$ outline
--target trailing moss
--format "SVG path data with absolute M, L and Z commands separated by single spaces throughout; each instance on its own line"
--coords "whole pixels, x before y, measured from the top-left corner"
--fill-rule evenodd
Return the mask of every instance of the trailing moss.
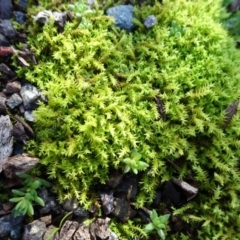
M 156 1 L 154 6 L 135 7 L 135 22 L 138 27 L 133 33 L 127 33 L 114 27 L 113 21 L 98 10 L 86 17 L 92 24 L 86 28 L 79 28 L 79 22 L 68 22 L 60 34 L 51 22 L 30 39 L 30 43 L 37 56 L 39 63 L 30 70 L 21 68 L 18 73 L 36 84 L 48 96 L 48 104 L 41 103 L 35 114 L 37 120 L 35 126 L 37 136 L 35 141 L 30 144 L 31 151 L 41 159 L 40 164 L 45 167 L 51 179 L 56 179 L 55 190 L 61 200 L 75 196 L 86 208 L 92 203 L 90 196 L 92 187 L 107 180 L 110 167 L 124 170 L 124 159 L 129 157 L 135 148 L 142 157 L 143 161 L 149 165 L 148 169 L 141 174 L 140 189 L 136 204 L 141 207 L 152 201 L 157 187 L 165 181 L 175 177 L 183 179 L 190 175 L 199 183 L 199 193 L 192 201 L 174 212 L 198 229 L 198 239 L 240 239 L 239 196 L 240 185 L 239 162 L 239 129 L 240 113 L 236 114 L 224 130 L 225 109 L 240 96 L 239 68 L 240 64 L 240 53 L 235 49 L 234 42 L 220 24 L 221 0 L 165 0 L 162 5 Z M 149 14 L 154 14 L 159 22 L 151 29 L 144 29 L 143 22 Z M 124 236 L 132 236 L 131 229 L 125 226 Z M 180 167 L 180 171 L 173 168 L 169 161 Z

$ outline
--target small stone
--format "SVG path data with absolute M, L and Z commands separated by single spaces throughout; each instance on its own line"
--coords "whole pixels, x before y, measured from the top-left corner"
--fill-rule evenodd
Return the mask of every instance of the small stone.
M 7 106 L 11 108 L 12 109 L 16 108 L 15 107 L 20 105 L 23 101 L 21 97 L 16 93 L 14 93 L 14 94 L 10 96 L 10 97 L 7 101 Z
M 16 93 L 20 91 L 21 89 L 21 83 L 17 81 L 13 81 L 15 82 L 11 82 L 7 83 L 6 88 L 6 93 Z
M 157 18 L 153 15 L 148 16 L 146 19 L 145 18 L 144 24 L 146 28 L 150 28 L 154 26 L 154 24 L 155 26 L 157 22 Z
M 109 226 L 110 218 L 104 218 L 106 219 L 101 218 L 97 218 L 94 222 L 90 224 L 90 233 L 92 238 L 90 239 L 96 240 L 100 238 L 101 239 L 108 239 L 111 234 L 111 229 L 110 231 Z
M 16 37 L 17 32 L 16 31 L 13 27 L 12 22 L 9 20 L 1 20 L 0 18 L 0 33 L 1 33 L 5 36 L 11 39 Z
M 24 24 L 26 20 L 26 16 L 23 12 L 19 11 L 13 11 L 13 14 L 16 21 L 20 24 Z
M 110 235 L 108 239 L 109 240 L 118 240 L 118 239 L 117 235 L 113 232 L 111 231 Z
M 38 89 L 34 86 L 30 84 L 26 83 L 28 84 L 24 84 L 21 89 L 20 94 L 23 100 L 23 103 L 25 110 L 32 110 L 31 105 L 35 102 L 36 102 L 38 98 L 40 95 Z
M 66 200 L 63 204 L 63 209 L 68 212 L 76 210 L 78 208 L 79 204 L 77 200 L 73 198 Z
M 59 238 L 59 234 L 58 230 L 54 235 L 52 235 L 55 228 L 57 228 L 53 225 L 51 225 L 47 227 L 47 229 L 44 234 L 43 239 L 44 240 L 60 240 Z M 51 238 L 48 237 L 52 236 L 51 237 Z
M 35 120 L 34 116 L 32 111 L 25 111 L 24 113 L 24 117 L 27 121 L 31 122 L 34 122 Z
M 44 234 L 46 230 L 46 224 L 39 220 L 35 220 L 29 224 L 25 226 L 24 225 L 24 230 L 22 238 L 22 240 L 42 240 Z
M 110 193 L 101 193 L 100 195 L 102 203 L 102 206 L 104 214 L 108 215 L 109 214 L 113 211 L 114 207 L 114 199 L 113 192 L 108 192 Z
M 132 30 L 134 26 L 133 19 L 134 15 L 133 10 L 133 6 L 131 5 L 117 5 L 119 6 L 112 7 L 107 10 L 107 15 L 113 17 L 115 20 L 115 24 L 116 26 L 126 30 L 129 31 L 131 31 Z

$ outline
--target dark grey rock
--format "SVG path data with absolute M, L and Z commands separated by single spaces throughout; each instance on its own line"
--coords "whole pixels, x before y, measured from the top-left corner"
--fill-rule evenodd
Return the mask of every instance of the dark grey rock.
M 18 122 L 14 124 L 12 134 L 15 139 L 25 144 L 28 142 L 26 142 L 28 139 L 27 133 L 26 133 L 23 125 L 21 124 L 23 123 Z
M 11 0 L 0 0 L 0 19 L 9 19 L 11 18 L 12 2 Z
M 11 21 L 9 20 L 1 20 L 0 18 L 0 33 L 1 33 L 5 36 L 12 39 L 13 38 L 15 38 L 17 33 L 15 29 L 14 29 Z
M 44 234 L 47 228 L 46 227 L 45 223 L 41 222 L 43 221 L 35 220 L 29 224 L 25 226 L 24 225 L 24 230 L 22 238 L 22 240 L 42 240 Z
M 133 10 L 133 6 L 131 5 L 117 5 L 119 6 L 112 7 L 110 8 L 106 11 L 107 15 L 113 17 L 115 20 L 115 24 L 116 26 L 126 30 L 129 31 L 131 31 L 132 30 L 134 26 L 133 19 L 134 15 Z
M 11 70 L 6 64 L 2 63 L 0 65 L 0 72 L 10 77 L 15 77 L 16 75 L 16 73 Z
M 7 99 L 6 97 L 0 96 L 0 113 L 5 113 L 6 111 L 6 107 L 5 103 Z
M 24 12 L 18 11 L 14 11 L 13 14 L 16 21 L 20 24 L 24 24 L 26 20 L 26 14 L 22 13 Z
M 15 107 L 20 105 L 23 101 L 21 97 L 16 93 L 15 93 L 11 95 L 9 99 L 8 99 L 6 104 L 8 104 L 6 105 L 12 109 L 16 108 Z
M 68 212 L 73 211 L 77 209 L 79 205 L 78 201 L 75 199 L 74 198 L 66 200 L 63 204 L 63 209 Z
M 24 217 L 22 216 L 15 216 L 11 214 L 7 215 L 6 215 L 0 218 L 0 238 L 2 238 L 10 234 L 11 231 L 16 227 L 17 227 L 22 224 Z
M 155 26 L 157 22 L 157 18 L 153 15 L 148 16 L 146 19 L 145 18 L 144 24 L 146 28 L 150 28 L 154 26 L 154 24 Z
M 102 193 L 100 194 L 102 205 L 103 210 L 104 214 L 108 215 L 109 214 L 113 211 L 114 207 L 114 199 L 113 192 L 105 192 L 107 193 Z
M 84 208 L 78 207 L 73 213 L 75 216 L 80 217 L 88 217 L 89 216 L 89 212 L 88 211 L 83 209 Z
M 10 44 L 6 37 L 2 34 L 0 32 L 0 45 L 2 46 L 6 46 L 4 47 L 10 46 Z
M 32 104 L 36 102 L 40 95 L 40 94 L 37 88 L 34 86 L 28 83 L 27 83 L 23 85 L 21 89 L 20 94 L 23 100 L 24 109 L 27 110 L 32 110 L 31 107 Z
M 27 121 L 31 122 L 34 122 L 35 120 L 34 116 L 32 111 L 25 111 L 24 113 L 24 117 Z

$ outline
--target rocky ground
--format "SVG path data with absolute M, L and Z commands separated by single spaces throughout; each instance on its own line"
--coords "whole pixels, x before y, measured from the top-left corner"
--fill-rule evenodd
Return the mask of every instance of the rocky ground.
M 34 156 L 31 156 L 24 151 L 24 147 L 30 139 L 34 138 L 34 118 L 33 111 L 37 108 L 39 101 L 46 101 L 45 97 L 37 87 L 32 85 L 27 79 L 22 79 L 17 76 L 13 61 L 14 55 L 18 64 L 28 68 L 30 61 L 37 65 L 37 60 L 27 46 L 27 37 L 26 33 L 17 31 L 13 26 L 12 17 L 20 24 L 26 22 L 27 0 L 13 1 L 5 0 L 0 0 L 0 77 L 0 177 L 1 181 L 0 216 L 0 239 L 26 240 L 35 239 L 75 239 L 90 239 L 118 239 L 115 233 L 109 229 L 109 223 L 113 218 L 120 222 L 124 222 L 131 218 L 138 217 L 145 223 L 149 223 L 149 210 L 145 208 L 139 209 L 134 209 L 134 200 L 138 192 L 138 179 L 136 175 L 127 174 L 123 174 L 119 172 L 112 171 L 107 184 L 98 186 L 99 200 L 97 204 L 102 210 L 102 217 L 98 217 L 98 208 L 94 206 L 88 210 L 84 210 L 73 198 L 62 204 L 59 203 L 52 190 L 54 186 L 50 188 L 41 188 L 38 192 L 38 196 L 42 198 L 45 203 L 44 208 L 34 204 L 34 217 L 16 216 L 13 213 L 14 204 L 8 201 L 8 197 L 11 197 L 11 189 L 16 189 L 22 186 L 22 180 L 17 177 L 18 174 L 26 172 L 33 168 L 40 160 Z M 160 187 L 155 200 L 152 204 L 153 208 L 161 202 L 167 204 L 166 213 L 170 212 L 170 207 L 173 205 L 177 207 L 192 199 L 197 194 L 197 189 L 185 182 L 174 179 Z M 184 231 L 189 233 L 190 235 L 194 233 L 194 229 L 175 217 L 171 217 L 170 222 L 171 231 Z M 154 25 L 154 16 L 150 16 L 145 22 L 146 27 L 150 27 Z M 231 7 L 233 9 L 239 9 L 240 2 L 236 1 Z M 88 219 L 93 219 L 92 223 L 84 226 L 83 222 Z M 115 10 L 109 9 L 110 14 L 116 14 Z M 22 49 L 17 48 L 18 43 L 22 43 Z M 61 225 L 61 228 L 55 228 Z M 131 28 L 131 24 L 127 27 Z M 119 25 L 121 28 L 121 21 Z

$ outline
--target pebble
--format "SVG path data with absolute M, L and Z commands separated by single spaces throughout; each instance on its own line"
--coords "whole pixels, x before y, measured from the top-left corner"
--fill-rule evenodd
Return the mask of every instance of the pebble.
M 119 6 L 112 7 L 110 8 L 106 11 L 107 15 L 113 17 L 115 20 L 115 24 L 116 26 L 126 30 L 129 31 L 131 31 L 132 30 L 134 26 L 133 19 L 134 15 L 133 10 L 133 6 L 131 5 L 117 5 Z

